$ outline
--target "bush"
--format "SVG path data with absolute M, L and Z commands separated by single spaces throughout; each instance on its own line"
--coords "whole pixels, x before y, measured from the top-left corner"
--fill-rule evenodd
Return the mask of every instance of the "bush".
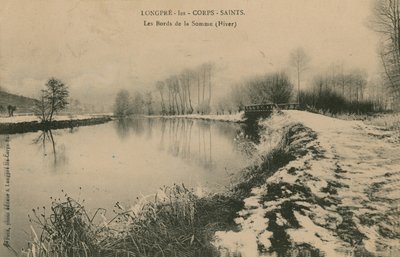
M 300 91 L 300 108 L 303 109 L 313 111 L 321 111 L 324 113 L 330 113 L 334 114 L 347 113 L 364 114 L 374 112 L 374 102 L 369 100 L 357 101 L 350 101 L 340 94 L 330 90 L 324 89 L 319 92 L 315 91 Z
M 243 94 L 247 94 L 249 99 L 250 103 L 254 104 L 273 103 L 279 104 L 280 103 L 287 103 L 291 99 L 293 91 L 293 86 L 291 83 L 287 74 L 283 72 L 279 73 L 271 73 L 263 75 L 264 76 L 255 77 L 247 81 Z

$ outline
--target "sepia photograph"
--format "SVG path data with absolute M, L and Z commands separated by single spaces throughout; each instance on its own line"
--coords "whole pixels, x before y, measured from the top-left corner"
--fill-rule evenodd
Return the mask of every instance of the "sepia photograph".
M 0 257 L 400 257 L 400 0 L 227 0 L 215 1 L 151 0 L 0 0 L 0 156 L 1 160 L 0 185 Z

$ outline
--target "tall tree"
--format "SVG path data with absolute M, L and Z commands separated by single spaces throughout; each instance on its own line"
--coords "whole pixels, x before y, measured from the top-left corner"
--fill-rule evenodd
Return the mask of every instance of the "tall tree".
M 172 78 L 168 78 L 167 80 L 166 78 L 166 83 L 168 90 L 168 97 L 169 111 L 169 115 L 173 115 L 175 114 L 174 101 L 174 96 L 173 87 Z
M 304 71 L 308 68 L 309 63 L 311 60 L 310 56 L 307 54 L 303 48 L 300 47 L 293 50 L 290 55 L 290 62 L 291 66 L 295 69 L 297 77 L 297 89 L 298 103 L 299 101 L 300 86 L 301 80 L 301 76 Z
M 153 99 L 152 92 L 150 91 L 146 91 L 145 94 L 144 99 L 144 103 L 146 107 L 147 111 L 148 116 L 153 114 L 153 109 L 152 104 L 153 106 Z
M 193 108 L 191 98 L 191 83 L 193 79 L 194 75 L 194 72 L 188 69 L 185 69 L 180 75 L 180 79 L 182 91 L 184 92 L 184 98 L 186 110 L 187 113 L 191 113 L 193 112 Z
M 391 95 L 395 98 L 396 102 L 400 104 L 400 0 L 375 0 L 373 7 L 373 14 L 371 18 L 371 28 L 377 32 L 381 37 L 380 56 L 385 72 L 386 80 L 391 91 Z
M 145 100 L 143 96 L 140 92 L 135 92 L 133 97 L 132 104 L 132 110 L 134 114 L 143 114 L 144 112 L 145 104 Z

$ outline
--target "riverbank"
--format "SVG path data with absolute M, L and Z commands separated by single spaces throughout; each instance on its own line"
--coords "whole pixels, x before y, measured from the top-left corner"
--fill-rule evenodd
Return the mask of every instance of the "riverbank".
M 381 132 L 359 121 L 346 121 L 301 111 L 284 111 L 284 115 L 275 115 L 263 124 L 274 131 L 287 127 L 292 127 L 298 124 L 304 127 L 293 135 L 287 134 L 289 140 L 285 152 L 294 158 L 267 177 L 261 185 L 252 187 L 250 196 L 244 199 L 245 207 L 239 214 L 236 222 L 240 227 L 240 232 L 217 232 L 216 246 L 240 253 L 244 256 L 256 256 L 260 249 L 269 250 L 273 249 L 278 251 L 279 247 L 294 248 L 308 245 L 314 253 L 329 257 L 346 256 L 398 256 L 400 252 L 400 225 L 398 221 L 400 216 L 400 169 L 399 145 L 387 142 L 375 136 Z
M 177 115 L 171 115 L 173 116 L 165 115 L 152 115 L 146 116 L 144 117 L 155 118 L 164 118 L 169 119 L 178 118 L 197 119 L 201 120 L 214 121 L 219 121 L 228 122 L 241 123 L 245 121 L 244 114 L 244 112 L 237 112 L 239 113 L 231 114 L 223 114 L 219 115 L 215 114 L 210 114 L 206 115 L 198 114 Z
M 34 132 L 40 130 L 56 129 L 77 127 L 78 126 L 86 126 L 105 123 L 106 122 L 111 121 L 111 116 L 106 116 L 79 115 L 73 116 L 55 116 L 53 122 L 40 122 L 36 116 L 25 116 L 3 117 L 0 118 L 0 134 L 12 134 L 19 133 Z

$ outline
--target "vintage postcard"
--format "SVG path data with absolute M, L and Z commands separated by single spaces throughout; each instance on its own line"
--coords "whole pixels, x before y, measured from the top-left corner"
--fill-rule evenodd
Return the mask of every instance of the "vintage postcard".
M 170 257 L 174 256 L 197 257 L 303 257 L 357 257 L 400 256 L 400 0 L 273 0 L 259 1 L 237 0 L 206 1 L 84 0 L 0 0 L 0 138 L 1 168 L 0 257 L 45 257 Z

